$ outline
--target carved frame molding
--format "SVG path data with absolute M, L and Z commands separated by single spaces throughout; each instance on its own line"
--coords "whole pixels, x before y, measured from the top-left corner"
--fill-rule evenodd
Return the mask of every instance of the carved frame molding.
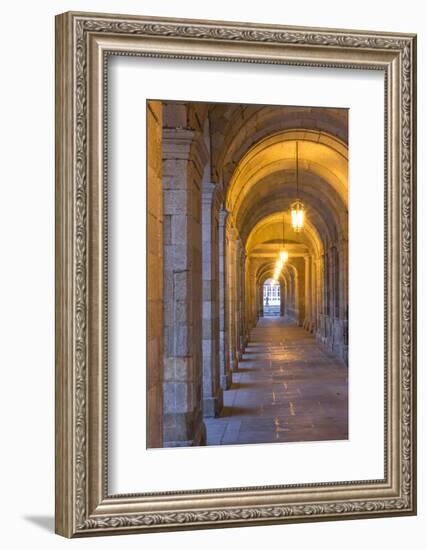
M 290 27 L 69 12 L 56 17 L 56 404 L 56 532 L 67 537 L 138 532 L 415 514 L 416 510 L 416 451 L 415 396 L 416 326 L 415 191 L 416 35 Z M 107 436 L 105 304 L 105 221 L 107 61 L 108 55 L 133 55 L 235 62 L 289 64 L 305 66 L 382 70 L 385 76 L 386 259 L 387 287 L 385 381 L 386 385 L 385 478 L 381 480 L 270 487 L 256 487 L 127 495 L 107 495 Z

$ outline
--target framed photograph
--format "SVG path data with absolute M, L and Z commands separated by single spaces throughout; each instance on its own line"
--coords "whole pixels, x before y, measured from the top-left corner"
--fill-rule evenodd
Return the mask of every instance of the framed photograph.
M 415 191 L 416 35 L 69 12 L 56 17 L 56 533 L 69 537 L 407 515 L 416 514 L 416 326 Z

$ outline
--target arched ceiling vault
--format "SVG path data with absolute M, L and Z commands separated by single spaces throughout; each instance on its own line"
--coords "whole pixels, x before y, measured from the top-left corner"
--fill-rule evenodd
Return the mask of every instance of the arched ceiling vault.
M 245 251 L 248 256 L 263 244 L 271 244 L 276 243 L 279 248 L 283 248 L 283 233 L 285 236 L 285 244 L 287 249 L 306 248 L 316 256 L 322 253 L 323 248 L 322 241 L 318 232 L 308 216 L 304 230 L 296 235 L 291 226 L 288 212 L 284 213 L 278 212 L 265 217 L 258 222 L 253 228 L 246 242 Z M 286 221 L 283 227 L 283 220 L 284 216 Z
M 273 196 L 281 201 L 280 208 L 287 207 L 298 197 L 301 198 L 305 197 L 305 202 L 310 203 L 314 206 L 322 202 L 322 207 L 326 212 L 330 211 L 337 224 L 346 218 L 347 206 L 327 182 L 318 176 L 306 171 L 300 172 L 298 194 L 295 182 L 295 173 L 290 171 L 276 171 L 268 176 L 259 180 L 253 185 L 240 203 L 239 208 L 234 210 L 234 218 L 239 220 L 240 227 L 243 226 L 246 213 L 264 199 Z
M 257 182 L 278 171 L 296 171 L 296 143 L 298 140 L 298 162 L 300 170 L 316 174 L 338 193 L 343 203 L 347 206 L 348 200 L 348 168 L 347 147 L 336 139 L 329 136 L 320 137 L 318 133 L 302 130 L 286 131 L 269 137 L 254 145 L 243 157 L 234 171 L 227 191 L 226 208 L 237 215 L 243 200 Z
M 253 247 L 261 243 L 277 239 L 283 240 L 283 217 L 285 220 L 285 242 L 300 242 L 312 248 L 316 248 L 319 253 L 326 248 L 329 242 L 332 242 L 337 234 L 332 223 L 327 223 L 320 215 L 318 210 L 310 207 L 306 208 L 305 222 L 303 231 L 295 233 L 291 224 L 291 217 L 289 209 L 283 210 L 279 210 L 273 200 L 271 199 L 261 203 L 248 224 L 242 230 L 242 241 L 244 244 L 246 252 L 249 253 Z M 276 224 L 278 227 L 265 228 L 264 233 L 267 240 L 261 241 L 258 234 L 259 223 L 263 225 L 270 222 Z
M 317 255 L 331 242 L 347 237 L 348 231 L 347 223 L 348 197 L 347 148 L 345 144 L 333 137 L 322 135 L 312 131 L 290 130 L 269 137 L 256 144 L 246 153 L 232 175 L 226 198 L 226 205 L 231 214 L 248 254 L 258 244 L 277 240 L 279 218 L 285 214 L 285 228 L 288 238 L 292 238 L 293 231 L 290 226 L 290 205 L 298 197 L 303 200 L 306 210 L 306 226 L 302 233 L 296 236 Z M 299 184 L 297 193 L 295 165 L 296 161 L 295 150 L 298 141 Z M 268 223 L 273 225 L 269 228 L 265 228 Z
M 285 107 L 281 106 L 216 104 L 211 107 L 210 114 L 210 120 L 212 131 L 212 146 L 214 173 L 217 180 L 227 186 L 235 168 L 244 156 L 255 144 L 276 133 L 298 129 L 310 130 L 317 133 L 320 137 L 329 135 L 336 138 L 344 144 L 348 143 L 347 109 L 343 109 L 289 106 Z
M 306 219 L 322 237 L 322 241 L 325 247 L 328 242 L 335 240 L 340 237 L 347 238 L 348 233 L 347 210 L 333 194 L 328 195 L 321 191 L 321 185 L 316 186 L 309 184 L 299 195 L 303 201 L 306 209 Z M 242 240 L 245 244 L 255 226 L 263 219 L 275 213 L 285 216 L 286 220 L 290 222 L 290 206 L 295 198 L 295 193 L 284 185 L 280 185 L 280 181 L 276 184 L 271 184 L 264 186 L 260 183 L 261 192 L 256 194 L 252 200 L 248 200 L 236 220 L 236 225 Z M 293 234 L 292 229 L 289 237 Z

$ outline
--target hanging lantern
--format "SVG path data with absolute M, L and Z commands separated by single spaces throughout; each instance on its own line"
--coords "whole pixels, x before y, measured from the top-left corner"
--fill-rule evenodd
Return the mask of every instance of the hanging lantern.
M 297 199 L 291 206 L 291 218 L 292 226 L 295 232 L 299 232 L 302 230 L 304 223 L 304 206 L 301 200 Z
M 295 232 L 300 232 L 303 228 L 305 219 L 304 210 L 304 206 L 302 201 L 299 197 L 291 204 L 291 220 L 292 226 Z M 298 142 L 296 142 L 296 193 L 298 197 L 299 193 L 299 185 L 298 154 Z

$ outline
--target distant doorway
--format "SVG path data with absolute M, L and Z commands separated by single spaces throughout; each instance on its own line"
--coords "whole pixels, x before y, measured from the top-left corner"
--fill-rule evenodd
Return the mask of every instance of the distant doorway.
M 280 316 L 281 308 L 281 285 L 275 281 L 271 277 L 264 282 L 263 289 L 263 316 L 266 317 L 276 316 Z

